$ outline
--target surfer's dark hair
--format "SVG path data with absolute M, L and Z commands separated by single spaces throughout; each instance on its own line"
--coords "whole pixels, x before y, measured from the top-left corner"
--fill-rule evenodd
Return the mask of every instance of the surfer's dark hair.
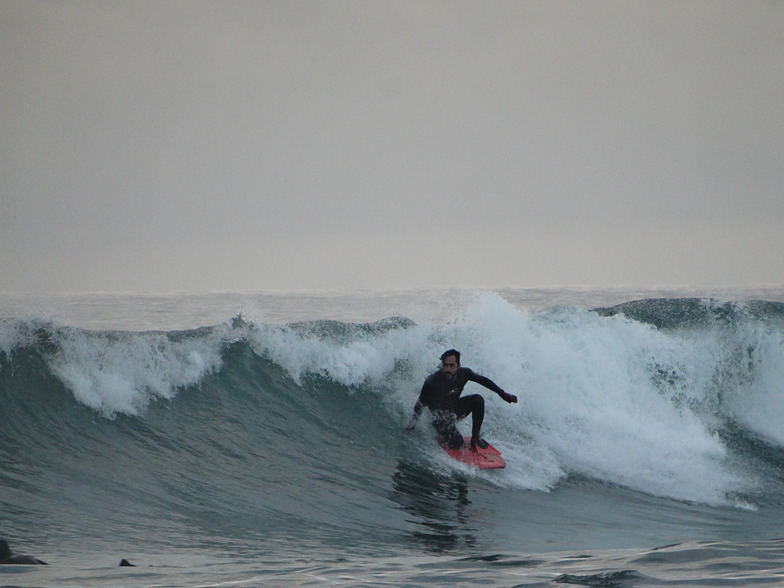
M 460 365 L 460 352 L 455 349 L 449 349 L 442 354 L 440 358 L 442 362 L 446 357 L 452 356 L 456 356 L 456 363 Z

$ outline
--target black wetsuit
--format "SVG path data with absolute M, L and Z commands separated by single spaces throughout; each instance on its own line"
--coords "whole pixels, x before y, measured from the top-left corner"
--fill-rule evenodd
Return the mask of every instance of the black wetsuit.
M 462 390 L 469 381 L 475 382 L 503 396 L 505 392 L 490 379 L 480 375 L 465 367 L 459 367 L 453 377 L 448 380 L 445 373 L 440 370 L 429 376 L 424 383 L 414 410 L 417 417 L 426 406 L 433 414 L 432 423 L 438 434 L 439 441 L 451 447 L 459 447 L 463 442 L 462 436 L 455 426 L 455 421 L 472 414 L 472 437 L 478 439 L 484 416 L 484 398 L 478 394 L 461 397 Z

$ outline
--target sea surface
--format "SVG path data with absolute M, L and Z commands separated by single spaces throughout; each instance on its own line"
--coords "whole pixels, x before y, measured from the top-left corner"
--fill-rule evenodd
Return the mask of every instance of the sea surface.
M 0 295 L 0 533 L 14 552 L 44 559 L 49 566 L 0 566 L 0 586 L 453 586 L 780 586 L 784 577 L 784 287 L 726 290 L 691 288 L 563 288 L 474 290 L 253 292 L 196 294 L 126 294 Z M 502 451 L 508 464 L 504 470 L 477 471 L 452 461 L 437 446 L 425 418 L 412 433 L 403 431 L 425 376 L 436 370 L 441 352 L 452 347 L 461 350 L 463 363 L 521 398 L 513 406 L 473 383 L 465 393 L 483 393 L 488 406 L 482 435 Z M 119 567 L 122 558 L 136 567 Z

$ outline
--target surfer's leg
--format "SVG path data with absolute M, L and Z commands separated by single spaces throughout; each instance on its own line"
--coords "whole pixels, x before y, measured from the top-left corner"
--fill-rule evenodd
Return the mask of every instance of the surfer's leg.
M 462 446 L 463 442 L 463 438 L 456 426 L 455 421 L 455 415 L 451 413 L 442 413 L 432 420 L 432 425 L 436 430 L 439 442 L 451 449 L 456 449 Z
M 458 418 L 463 418 L 469 414 L 472 414 L 472 444 L 476 444 L 483 448 L 487 446 L 485 442 L 481 440 L 480 435 L 484 417 L 484 399 L 480 394 L 475 394 L 463 397 L 458 400 L 457 409 L 457 414 Z

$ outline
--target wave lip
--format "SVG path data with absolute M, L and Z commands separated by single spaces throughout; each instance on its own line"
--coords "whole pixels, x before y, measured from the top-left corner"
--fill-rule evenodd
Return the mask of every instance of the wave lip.
M 95 331 L 28 321 L 17 321 L 4 324 L 0 338 L 1 357 L 12 370 L 15 362 L 43 361 L 46 371 L 70 391 L 78 402 L 110 418 L 119 413 L 138 415 L 155 399 L 171 400 L 179 389 L 197 384 L 205 375 L 221 368 L 223 347 L 241 337 L 234 321 L 215 327 L 184 331 L 157 332 L 109 331 Z

